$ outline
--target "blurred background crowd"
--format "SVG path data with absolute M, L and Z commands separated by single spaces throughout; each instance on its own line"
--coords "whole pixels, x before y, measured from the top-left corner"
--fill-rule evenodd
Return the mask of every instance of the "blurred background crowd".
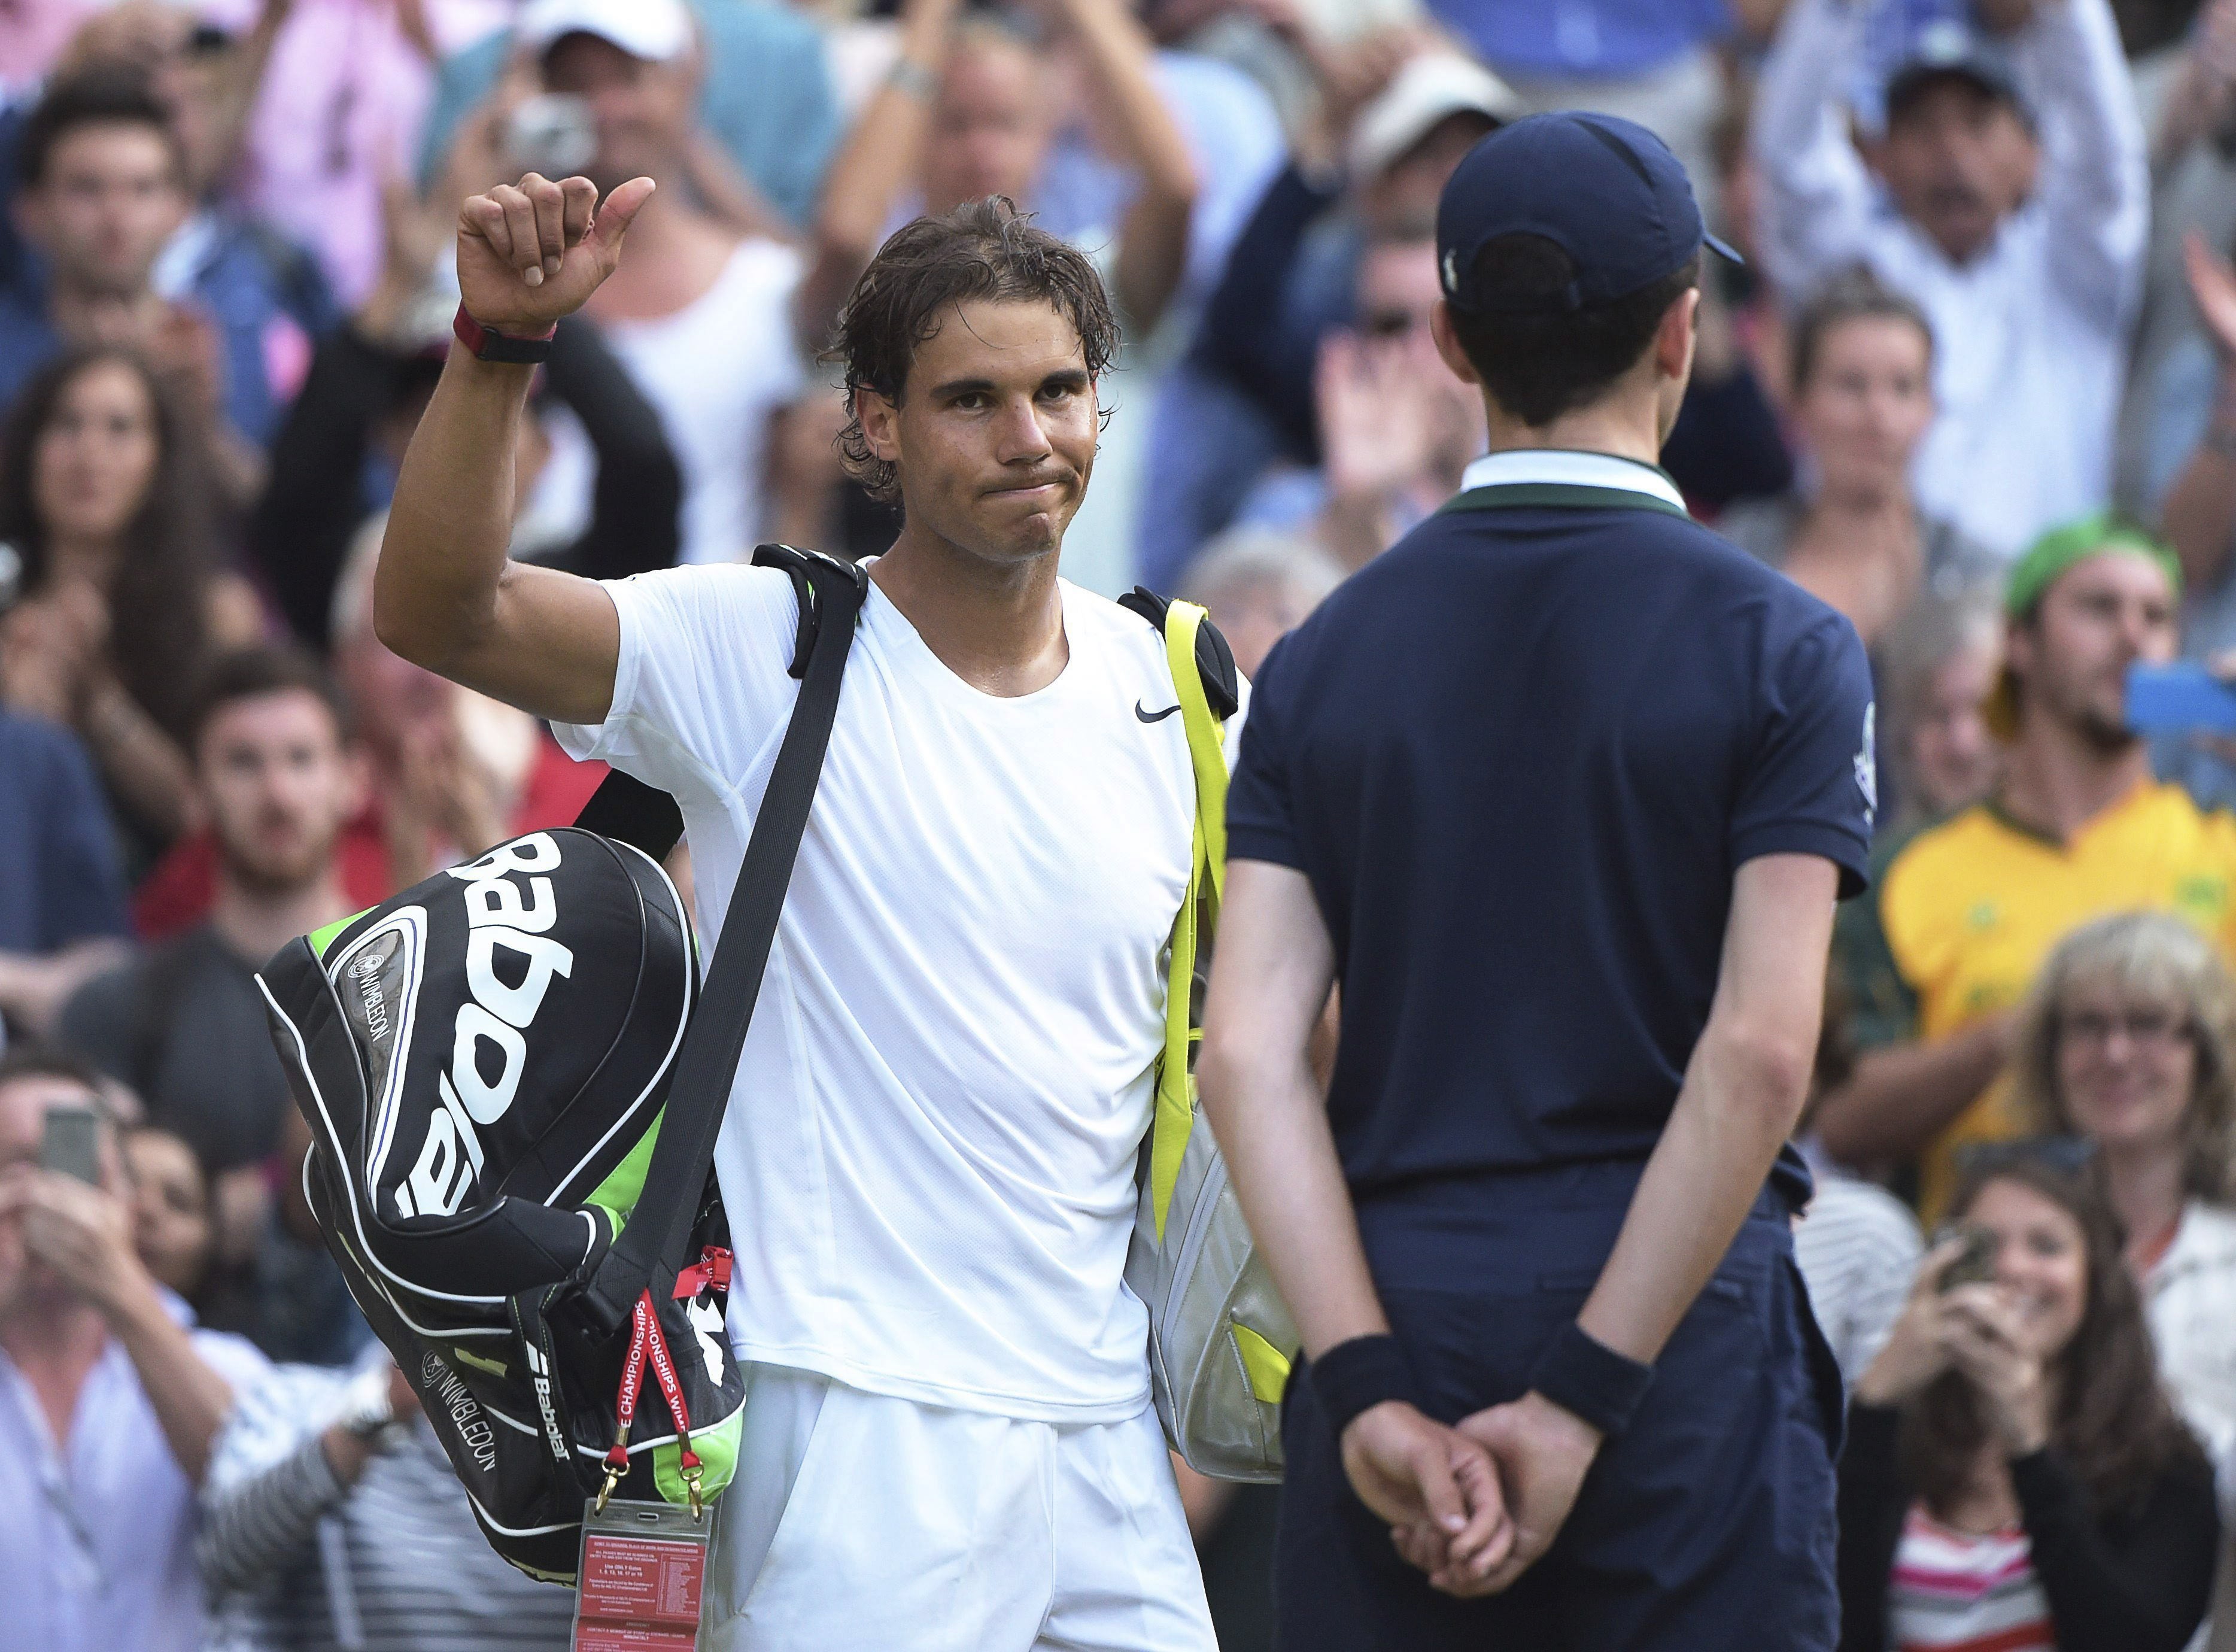
M 659 180 L 619 273 L 559 330 L 518 454 L 513 554 L 599 576 L 740 556 L 764 539 L 874 555 L 895 519 L 840 474 L 834 376 L 819 354 L 853 280 L 887 234 L 917 213 L 1006 194 L 1099 261 L 1127 326 L 1093 490 L 1064 550 L 1068 576 L 1108 595 L 1140 582 L 1206 602 L 1248 670 L 1339 581 L 1450 497 L 1485 440 L 1481 409 L 1433 350 L 1437 191 L 1481 135 L 1532 109 L 1580 106 L 1641 121 L 1686 160 L 1712 221 L 1746 259 L 1707 271 L 1695 378 L 1665 461 L 1697 515 L 1850 616 L 1873 655 L 1880 709 L 1858 778 L 1879 798 L 1878 885 L 1842 914 L 1820 1076 L 1803 1143 L 1820 1170 L 1799 1258 L 1851 1402 L 1842 1501 L 1846 1645 L 1949 1648 L 2236 1646 L 2236 1603 L 2199 1619 L 2229 1559 L 2218 1509 L 2236 1495 L 2236 740 L 2129 728 L 2127 668 L 2236 651 L 2236 0 L 0 0 L 0 1550 L 12 1563 L 0 1649 L 562 1645 L 569 1597 L 514 1577 L 480 1544 L 435 1444 L 319 1246 L 295 1172 L 307 1142 L 270 1048 L 253 971 L 278 946 L 515 833 L 569 820 L 598 781 L 529 719 L 407 666 L 373 635 L 369 595 L 388 489 L 450 342 L 452 225 L 464 195 L 525 172 Z M 1225 1646 L 1268 1645 L 1272 1491 L 1185 1485 Z M 93 1181 L 39 1168 L 54 1112 L 99 1117 Z

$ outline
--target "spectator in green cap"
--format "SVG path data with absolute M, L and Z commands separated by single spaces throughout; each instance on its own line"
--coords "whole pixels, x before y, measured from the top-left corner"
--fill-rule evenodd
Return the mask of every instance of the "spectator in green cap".
M 2026 1134 L 1998 1081 L 2009 1053 L 2011 1015 L 2042 961 L 2068 931 L 2096 917 L 2137 909 L 2170 910 L 2191 919 L 2236 958 L 2236 819 L 2202 811 L 2182 788 L 2154 780 L 2145 744 L 2125 726 L 2124 678 L 2129 665 L 2174 657 L 2180 575 L 2170 552 L 2139 530 L 2100 513 L 2042 536 L 2013 564 L 2006 590 L 2006 663 L 1984 714 L 2007 752 L 2002 777 L 1990 798 L 1922 833 L 1897 854 L 1871 897 L 1861 942 L 1850 954 L 1853 1001 L 1871 1009 L 1855 1028 L 1860 1053 L 1851 1077 L 1825 1097 L 1817 1122 L 1826 1151 L 1851 1165 L 1916 1165 L 1920 1209 L 1929 1224 L 1942 1213 L 1960 1146 Z

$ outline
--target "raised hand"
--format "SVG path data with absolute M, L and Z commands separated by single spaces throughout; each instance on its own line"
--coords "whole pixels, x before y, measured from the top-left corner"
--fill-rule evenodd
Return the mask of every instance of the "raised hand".
M 1885 1406 L 1903 1404 L 1949 1368 L 1950 1362 L 1948 1326 L 1951 1300 L 1989 1287 L 1969 1284 L 1944 1293 L 1940 1283 L 1943 1272 L 1963 1254 L 1965 1241 L 1959 1235 L 1943 1240 L 1922 1259 L 1910 1295 L 1878 1354 L 1856 1384 L 1855 1399 L 1867 1405 Z
M 531 172 L 516 185 L 502 185 L 464 201 L 458 217 L 457 265 L 462 301 L 467 313 L 486 328 L 523 334 L 539 332 L 580 307 L 618 265 L 624 234 L 655 187 L 652 179 L 641 177 L 615 187 L 601 204 L 594 183 L 578 175 L 556 183 Z
M 2020 1457 L 2040 1448 L 2049 1437 L 2049 1404 L 2041 1358 L 2029 1345 L 2022 1319 L 2004 1293 L 1984 1285 L 1951 1292 L 1945 1338 L 1952 1361 L 1980 1394 L 1989 1426 L 2009 1455 Z
M 2224 363 L 2236 361 L 2236 272 L 2226 260 L 2213 251 L 2196 230 L 2184 233 L 2184 262 L 2188 285 L 2206 333 Z
M 1422 403 L 1417 376 L 1410 370 L 1403 350 L 1339 329 L 1323 339 L 1315 373 L 1316 397 L 1330 491 L 1336 496 L 1386 501 L 1418 480 L 1428 468 L 1432 440 L 1430 413 Z
M 22 1246 L 30 1260 L 42 1264 L 73 1292 L 106 1311 L 115 1311 L 147 1285 L 145 1273 L 132 1246 L 131 1213 L 124 1201 L 112 1192 L 36 1166 L 17 1165 L 0 1177 L 0 1219 L 19 1220 Z

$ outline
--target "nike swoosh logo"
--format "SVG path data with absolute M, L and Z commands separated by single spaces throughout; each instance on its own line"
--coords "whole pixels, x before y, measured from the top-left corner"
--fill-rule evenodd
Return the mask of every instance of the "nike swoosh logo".
M 1178 713 L 1181 708 L 1177 703 L 1153 714 L 1147 710 L 1143 703 L 1137 700 L 1135 713 L 1138 720 L 1146 724 L 1154 724 Z

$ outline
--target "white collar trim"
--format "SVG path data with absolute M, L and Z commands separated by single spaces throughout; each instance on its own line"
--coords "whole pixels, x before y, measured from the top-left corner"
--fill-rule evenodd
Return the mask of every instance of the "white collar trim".
M 1481 457 L 1468 466 L 1462 478 L 1461 491 L 1490 486 L 1524 484 L 1549 484 L 1609 489 L 1647 495 L 1683 510 L 1686 507 L 1680 492 L 1662 471 L 1638 461 L 1603 453 L 1573 450 L 1524 449 L 1503 451 Z

